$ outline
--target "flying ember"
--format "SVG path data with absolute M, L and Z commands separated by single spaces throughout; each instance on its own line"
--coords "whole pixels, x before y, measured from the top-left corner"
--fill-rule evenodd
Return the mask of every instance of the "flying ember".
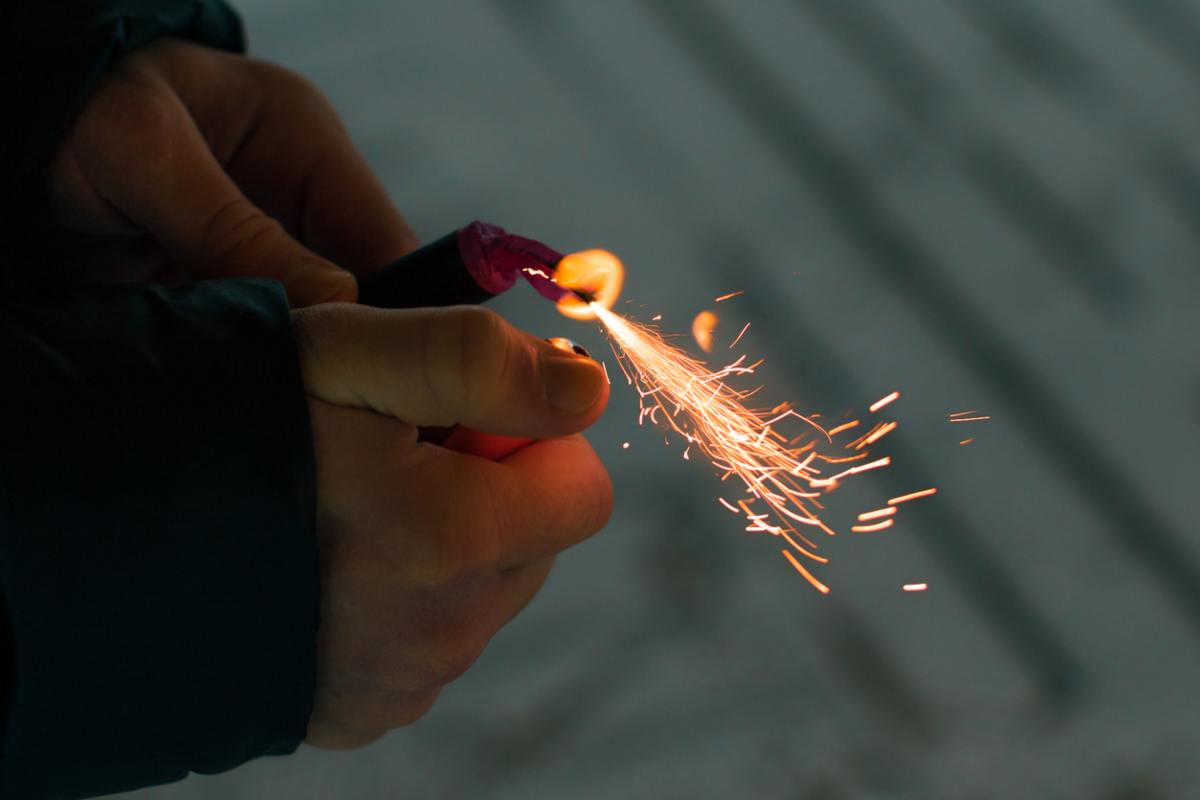
M 695 315 L 692 325 L 692 334 L 699 347 L 706 353 L 712 351 L 713 334 L 718 322 L 717 316 L 712 311 L 704 310 Z

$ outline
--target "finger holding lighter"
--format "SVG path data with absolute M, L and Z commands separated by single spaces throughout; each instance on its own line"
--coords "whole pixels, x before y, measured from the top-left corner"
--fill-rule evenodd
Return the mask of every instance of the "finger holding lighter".
M 489 223 L 475 221 L 359 279 L 359 304 L 385 308 L 403 308 L 483 301 L 510 288 L 522 277 L 541 295 L 556 302 L 562 314 L 577 319 L 590 319 L 593 302 L 610 308 L 621 292 L 623 269 L 616 257 L 600 249 L 565 255 L 539 241 L 516 235 Z M 458 424 L 439 444 L 453 450 L 499 460 L 529 444 L 531 439 L 480 431 Z M 559 337 L 545 340 L 563 350 L 587 357 L 587 351 L 568 339 Z
M 459 425 L 452 429 L 440 445 L 449 449 L 498 461 L 512 454 L 533 442 L 531 438 L 508 436 L 488 433 Z M 588 351 L 580 345 L 564 337 L 546 338 L 548 343 L 566 352 L 571 352 L 584 357 L 589 357 Z
M 603 466 L 580 432 L 601 415 L 610 391 L 601 366 L 591 359 L 515 329 L 493 312 L 474 306 L 386 311 L 352 304 L 326 304 L 292 312 L 313 430 L 317 493 L 317 537 L 321 560 L 322 607 L 317 644 L 317 682 L 307 741 L 334 750 L 358 747 L 419 718 L 432 706 L 442 688 L 469 668 L 498 629 L 523 609 L 545 581 L 556 554 L 597 533 L 610 515 L 613 489 Z M 496 462 L 419 440 L 421 426 L 459 426 L 534 442 Z

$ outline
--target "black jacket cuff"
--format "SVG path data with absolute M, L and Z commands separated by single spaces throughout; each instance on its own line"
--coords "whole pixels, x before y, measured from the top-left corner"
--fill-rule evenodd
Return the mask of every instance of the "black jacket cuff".
M 222 772 L 261 754 L 292 752 L 303 738 L 311 711 L 319 598 L 318 556 L 314 536 L 314 464 L 307 406 L 282 286 L 266 280 L 204 282 L 176 292 L 152 286 L 103 287 L 81 291 L 47 306 L 0 309 L 0 363 L 14 380 L 0 398 L 0 576 L 15 643 L 15 680 L 0 771 L 0 796 L 26 800 L 94 796 L 178 779 L 190 772 Z

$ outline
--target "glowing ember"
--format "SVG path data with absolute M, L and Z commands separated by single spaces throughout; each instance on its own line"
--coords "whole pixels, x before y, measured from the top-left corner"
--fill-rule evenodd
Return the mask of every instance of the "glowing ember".
M 897 427 L 898 422 L 892 421 L 876 427 L 857 444 L 854 449 L 861 449 L 879 440 Z
M 711 352 L 712 347 L 713 333 L 719 318 L 711 311 L 705 310 L 698 313 L 692 322 L 692 333 L 695 340 L 704 352 Z
M 859 522 L 864 522 L 880 518 L 894 516 L 898 510 L 895 506 L 891 506 L 867 512 L 860 513 L 857 518 Z
M 959 441 L 959 446 L 964 446 L 969 444 L 975 441 L 975 437 L 970 437 Z
M 622 448 L 625 449 L 629 449 L 631 443 L 627 442 L 623 442 L 625 443 L 622 443 Z
M 826 487 L 833 488 L 837 486 L 839 480 L 845 477 L 881 467 L 889 466 L 891 462 L 889 456 L 875 461 L 849 468 L 830 477 L 826 478 L 809 478 L 809 484 L 814 487 Z
M 815 588 L 823 594 L 829 594 L 829 588 L 821 582 L 807 569 L 802 565 L 790 551 L 784 549 L 780 552 L 802 576 Z
M 900 391 L 894 391 L 878 400 L 869 407 L 870 412 L 874 413 L 891 403 L 900 397 Z
M 929 488 L 927 489 L 892 498 L 888 500 L 888 505 L 892 506 L 933 495 L 937 493 L 937 488 Z
M 892 517 L 878 523 L 862 525 L 856 525 L 851 527 L 851 531 L 859 533 L 877 532 L 891 527 L 895 521 Z
M 751 323 L 747 322 L 741 330 L 737 336 L 729 346 L 729 349 L 733 349 L 741 340 L 750 326 Z
M 848 429 L 855 427 L 860 424 L 858 420 L 852 420 L 829 430 L 828 432 L 831 437 Z
M 953 423 L 983 421 L 990 420 L 992 416 L 986 415 L 979 415 L 978 411 L 974 410 L 955 412 L 948 415 L 948 420 Z
M 928 583 L 916 583 L 904 584 L 902 587 L 903 591 L 908 592 L 920 592 L 928 590 Z
M 738 290 L 715 298 L 714 302 L 721 302 L 744 294 L 745 290 Z

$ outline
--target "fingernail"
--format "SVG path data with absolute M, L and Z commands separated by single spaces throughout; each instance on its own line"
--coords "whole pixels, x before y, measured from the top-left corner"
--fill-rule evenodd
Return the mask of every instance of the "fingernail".
M 561 413 L 572 415 L 579 414 L 589 409 L 599 400 L 605 380 L 603 372 L 598 363 L 588 358 L 560 357 L 551 356 L 544 360 L 542 372 L 548 404 Z
M 546 338 L 545 341 L 562 350 L 575 353 L 575 354 L 590 358 L 590 353 L 581 345 L 565 337 L 556 337 L 552 338 Z

